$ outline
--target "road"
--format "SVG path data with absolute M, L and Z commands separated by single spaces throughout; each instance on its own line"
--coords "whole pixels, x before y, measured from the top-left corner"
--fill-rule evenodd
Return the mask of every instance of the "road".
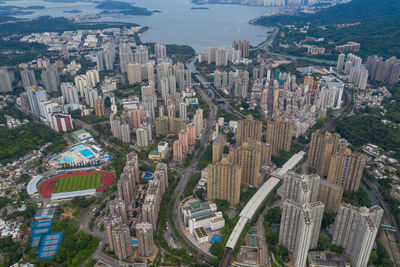
M 268 210 L 274 208 L 274 207 L 279 205 L 279 201 L 275 201 L 271 206 L 266 206 L 262 212 L 259 216 L 256 223 L 257 233 L 258 238 L 259 236 L 260 244 L 260 249 L 261 251 L 260 255 L 259 264 L 265 266 L 263 265 L 271 266 L 269 254 L 267 245 L 266 241 L 265 228 L 264 221 L 264 217 Z
M 182 199 L 183 193 L 188 183 L 190 177 L 196 172 L 198 163 L 205 152 L 206 148 L 209 143 L 212 132 L 212 128 L 216 122 L 216 116 L 218 108 L 212 101 L 212 100 L 199 86 L 195 86 L 196 92 L 207 102 L 210 107 L 209 117 L 205 122 L 205 126 L 202 135 L 200 152 L 196 153 L 189 166 L 182 171 L 183 174 L 180 179 L 173 193 L 170 205 L 174 199 L 173 211 L 172 216 L 168 216 L 168 223 L 171 227 L 173 222 L 179 232 L 179 235 L 185 238 L 185 243 L 181 242 L 180 237 L 169 227 L 170 233 L 179 247 L 185 247 L 189 253 L 190 249 L 186 244 L 186 242 L 191 243 L 189 239 L 187 239 L 182 226 L 180 215 L 180 200 Z M 212 257 L 212 255 L 208 255 L 205 253 L 201 253 L 205 256 L 199 260 L 209 261 Z

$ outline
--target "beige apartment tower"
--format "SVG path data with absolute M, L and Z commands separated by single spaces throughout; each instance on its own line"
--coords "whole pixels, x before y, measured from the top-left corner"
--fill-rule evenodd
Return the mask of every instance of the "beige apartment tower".
M 256 140 L 257 141 L 261 141 L 262 135 L 262 121 L 256 120 L 255 121 L 251 115 L 249 115 L 247 119 L 241 120 L 238 121 L 236 133 L 236 144 L 239 148 L 242 144 L 247 138 L 251 138 Z
M 224 148 L 224 145 L 225 141 L 224 136 L 220 135 L 215 139 L 215 140 L 212 145 L 212 162 L 215 163 L 220 161 L 222 157 Z
M 259 176 L 259 172 L 261 165 L 261 151 L 256 147 L 250 145 L 250 143 L 244 142 L 241 147 L 235 149 L 231 149 L 228 156 L 229 161 L 233 164 L 239 165 L 241 168 L 241 176 L 242 174 L 241 182 L 244 184 L 255 187 L 258 187 L 260 182 Z
M 338 185 L 342 187 L 347 191 L 358 191 L 364 167 L 366 163 L 366 157 L 358 153 L 354 153 L 348 148 L 342 147 L 336 154 L 332 156 L 329 169 L 328 177 L 327 181 L 333 184 Z
M 342 201 L 343 192 L 343 188 L 341 186 L 332 184 L 326 181 L 321 179 L 319 187 L 319 190 L 317 200 L 322 202 L 325 206 L 325 211 L 331 213 L 337 213 L 337 212 Z
M 278 154 L 281 150 L 290 151 L 293 132 L 293 122 L 285 121 L 278 117 L 275 121 L 269 120 L 267 124 L 266 143 L 271 145 L 272 154 Z
M 138 242 L 138 251 L 140 256 L 145 257 L 151 257 L 154 252 L 155 248 L 154 244 L 153 233 L 152 224 L 147 222 L 142 222 L 144 223 L 138 223 L 136 226 L 136 235 Z
M 209 165 L 207 169 L 207 200 L 210 201 L 216 199 L 226 200 L 232 205 L 236 205 L 239 203 L 240 199 L 241 171 L 240 166 L 233 164 L 229 163 L 228 159 L 225 156 L 220 163 L 214 163 Z
M 316 170 L 317 173 L 322 177 L 328 175 L 328 172 L 332 155 L 336 153 L 338 149 L 338 145 L 340 137 L 338 133 L 332 134 L 328 132 L 324 133 L 320 133 L 318 131 L 312 133 L 309 150 L 308 156 L 307 167 L 310 167 Z
M 271 148 L 270 144 L 262 142 L 263 141 L 257 141 L 254 139 L 249 138 L 245 141 L 251 145 L 249 146 L 255 147 L 261 151 L 261 165 L 271 162 L 271 158 L 272 154 L 271 152 Z

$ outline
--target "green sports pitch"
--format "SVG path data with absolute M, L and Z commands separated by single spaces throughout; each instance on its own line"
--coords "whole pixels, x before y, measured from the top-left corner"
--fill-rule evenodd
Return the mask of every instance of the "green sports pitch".
M 91 189 L 95 189 L 99 188 L 102 174 L 98 173 L 96 174 L 91 174 L 75 176 L 67 177 L 63 177 L 58 179 L 55 187 L 53 193 L 57 193 L 68 192 L 83 190 Z

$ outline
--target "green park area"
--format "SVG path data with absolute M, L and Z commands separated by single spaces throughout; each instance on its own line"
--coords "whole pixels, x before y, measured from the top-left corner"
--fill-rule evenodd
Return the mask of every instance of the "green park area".
M 96 189 L 100 187 L 101 174 L 97 173 L 98 174 L 78 175 L 80 176 L 65 177 L 58 179 L 53 193 L 58 193 L 75 191 L 91 189 Z

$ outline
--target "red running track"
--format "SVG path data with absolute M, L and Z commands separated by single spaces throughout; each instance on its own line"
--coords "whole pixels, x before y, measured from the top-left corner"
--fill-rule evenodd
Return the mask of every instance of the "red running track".
M 51 197 L 53 192 L 56 185 L 58 179 L 66 177 L 80 176 L 82 175 L 95 174 L 99 173 L 103 175 L 101 177 L 100 184 L 104 186 L 96 189 L 96 192 L 103 192 L 107 187 L 111 186 L 111 185 L 115 178 L 115 176 L 113 173 L 106 171 L 86 171 L 84 172 L 77 172 L 66 174 L 61 175 L 51 178 L 45 182 L 40 186 L 39 191 L 42 197 L 46 199 L 52 198 Z

